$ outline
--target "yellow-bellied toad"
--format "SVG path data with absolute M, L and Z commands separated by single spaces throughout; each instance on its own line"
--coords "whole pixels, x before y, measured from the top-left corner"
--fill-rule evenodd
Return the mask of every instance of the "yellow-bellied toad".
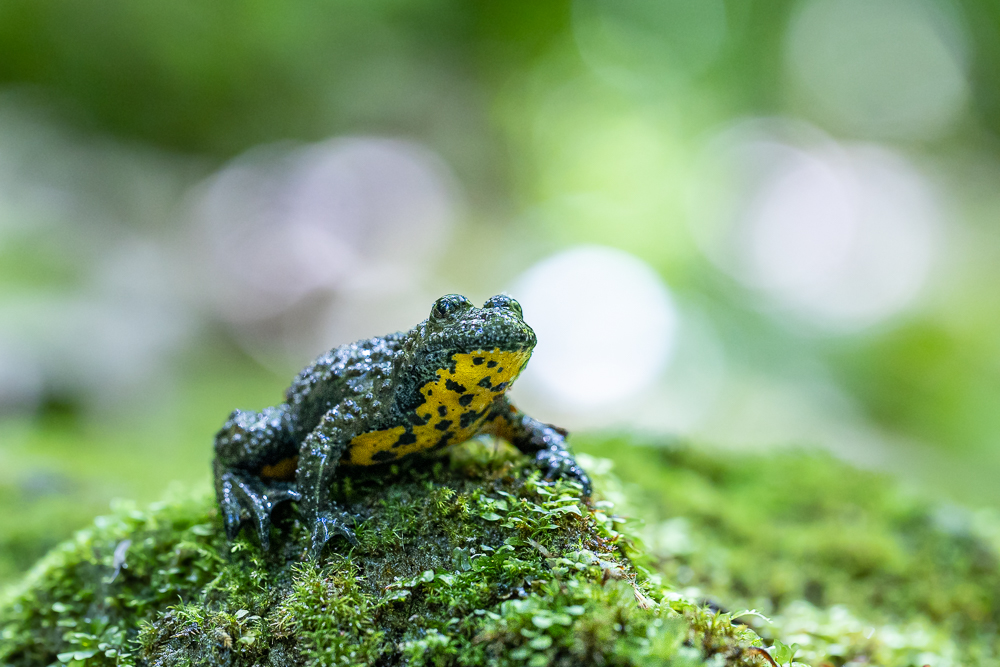
M 297 376 L 286 393 L 286 402 L 258 412 L 235 410 L 215 438 L 214 470 L 217 495 L 230 541 L 235 538 L 244 519 L 253 519 L 263 547 L 268 548 L 272 509 L 285 500 L 298 500 L 300 513 L 312 530 L 311 553 L 316 558 L 330 538 L 339 533 L 354 542 L 354 536 L 345 523 L 350 519 L 327 499 L 328 488 L 338 466 L 368 466 L 397 461 L 409 455 L 437 450 L 487 432 L 505 438 L 521 450 L 532 455 L 548 477 L 567 476 L 578 480 L 589 495 L 590 481 L 565 447 L 565 432 L 524 415 L 511 404 L 504 393 L 524 368 L 537 341 L 534 332 L 523 320 L 519 303 L 503 294 L 489 299 L 480 310 L 461 295 L 446 295 L 434 304 L 430 317 L 406 333 L 397 333 L 341 346 L 320 356 Z

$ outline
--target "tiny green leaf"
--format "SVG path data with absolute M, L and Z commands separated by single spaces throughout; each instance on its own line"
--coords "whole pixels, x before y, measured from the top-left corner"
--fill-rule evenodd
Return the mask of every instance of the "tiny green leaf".
M 543 615 L 535 615 L 532 619 L 532 623 L 537 627 L 543 629 L 549 628 L 553 624 L 553 620 L 551 617 Z

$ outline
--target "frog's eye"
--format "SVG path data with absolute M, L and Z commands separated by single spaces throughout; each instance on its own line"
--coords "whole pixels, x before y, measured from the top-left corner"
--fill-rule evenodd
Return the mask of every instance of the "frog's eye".
M 491 298 L 484 304 L 484 308 L 505 308 L 516 312 L 518 316 L 523 317 L 522 309 L 519 303 L 512 298 L 506 295 L 498 295 Z
M 463 295 L 451 294 L 442 297 L 435 302 L 431 312 L 431 316 L 436 319 L 446 319 L 452 317 L 462 310 L 471 305 L 471 304 Z

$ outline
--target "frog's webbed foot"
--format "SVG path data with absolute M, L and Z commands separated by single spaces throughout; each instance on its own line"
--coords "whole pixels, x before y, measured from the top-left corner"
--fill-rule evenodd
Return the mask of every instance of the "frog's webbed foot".
M 292 482 L 272 481 L 266 483 L 257 476 L 241 471 L 230 470 L 219 477 L 218 495 L 226 530 L 227 537 L 231 542 L 238 535 L 242 522 L 248 518 L 254 522 L 263 549 L 268 551 L 271 523 L 271 513 L 278 504 L 287 500 L 300 500 L 300 495 Z
M 566 442 L 567 430 L 537 421 L 514 407 L 505 397 L 498 400 L 491 417 L 492 423 L 489 431 L 508 440 L 524 453 L 534 456 L 534 463 L 543 472 L 545 479 L 553 479 L 559 477 L 573 479 L 581 485 L 585 496 L 591 495 L 592 488 L 590 479 L 567 449 Z
M 348 526 L 354 524 L 354 519 L 349 513 L 340 511 L 335 505 L 330 504 L 330 509 L 318 511 L 312 521 L 313 525 L 310 549 L 310 556 L 317 561 L 328 541 L 338 534 L 344 537 L 353 545 L 357 545 L 358 541 L 354 533 Z
M 546 479 L 553 479 L 559 477 L 573 479 L 583 486 L 584 495 L 589 496 L 592 491 L 591 482 L 587 474 L 579 465 L 571 454 L 562 446 L 554 445 L 538 451 L 535 457 L 535 463 L 543 472 Z

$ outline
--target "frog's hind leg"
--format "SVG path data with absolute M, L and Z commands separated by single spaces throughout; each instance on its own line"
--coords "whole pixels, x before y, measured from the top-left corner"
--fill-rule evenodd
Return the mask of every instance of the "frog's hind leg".
M 291 433 L 291 421 L 287 404 L 256 412 L 235 410 L 215 438 L 215 460 L 213 464 L 217 496 L 224 519 L 227 537 L 234 540 L 244 520 L 253 519 L 263 548 L 268 549 L 272 512 L 275 506 L 286 500 L 297 500 L 299 495 L 290 481 L 261 478 L 271 471 L 287 466 L 281 465 L 296 456 L 297 448 Z
M 227 537 L 231 542 L 237 536 L 243 521 L 247 519 L 252 520 L 257 531 L 261 546 L 265 551 L 269 549 L 269 542 L 272 512 L 277 505 L 287 500 L 299 500 L 300 496 L 293 483 L 278 481 L 266 481 L 251 473 L 234 469 L 221 472 L 216 462 L 217 493 L 224 520 Z

